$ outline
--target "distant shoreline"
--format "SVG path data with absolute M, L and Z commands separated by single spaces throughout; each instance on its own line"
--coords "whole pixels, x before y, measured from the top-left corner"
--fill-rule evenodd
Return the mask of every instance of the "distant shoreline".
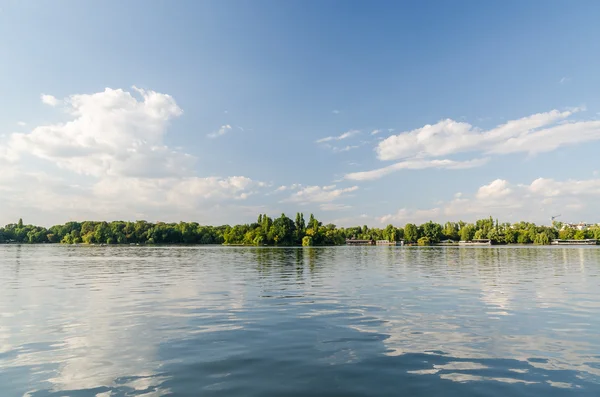
M 383 228 L 363 226 L 339 227 L 333 224 L 323 224 L 311 214 L 308 220 L 304 220 L 304 214 L 298 212 L 293 220 L 284 214 L 277 218 L 272 218 L 265 214 L 260 214 L 255 222 L 247 224 L 213 226 L 200 224 L 196 222 L 162 223 L 152 223 L 141 220 L 133 222 L 117 221 L 95 221 L 69 222 L 47 228 L 40 226 L 24 224 L 21 219 L 16 223 L 0 228 L 0 243 L 43 244 L 51 243 L 97 245 L 214 245 L 237 246 L 338 246 L 348 244 L 398 244 L 428 246 L 478 245 L 483 244 L 500 245 L 504 244 L 543 245 L 591 244 L 592 240 L 600 240 L 600 225 L 576 224 L 564 224 L 553 221 L 551 226 L 541 226 L 526 222 L 510 223 L 501 223 L 491 217 L 468 223 L 463 221 L 440 224 L 430 221 L 419 225 L 408 223 L 401 227 L 390 224 Z

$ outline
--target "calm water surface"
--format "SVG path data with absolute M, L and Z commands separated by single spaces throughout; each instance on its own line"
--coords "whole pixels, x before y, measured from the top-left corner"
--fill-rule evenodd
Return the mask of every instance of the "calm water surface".
M 172 248 L 122 247 L 0 246 L 0 396 L 50 396 L 90 397 L 142 396 L 600 396 L 600 248 L 409 248 L 405 247 L 265 248 L 182 247 Z

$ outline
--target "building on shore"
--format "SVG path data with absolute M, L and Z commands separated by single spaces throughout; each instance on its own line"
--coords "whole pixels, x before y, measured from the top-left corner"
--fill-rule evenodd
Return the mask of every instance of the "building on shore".
M 404 240 L 397 241 L 381 240 L 377 240 L 376 243 L 376 245 L 380 245 L 397 246 L 403 246 L 404 244 Z
M 572 229 L 584 231 L 591 227 L 596 226 L 598 225 L 581 222 L 579 223 L 563 223 L 562 226 L 561 230 Z
M 581 240 L 569 239 L 556 239 L 551 242 L 552 245 L 596 245 L 598 244 L 598 240 L 594 239 L 585 239 Z

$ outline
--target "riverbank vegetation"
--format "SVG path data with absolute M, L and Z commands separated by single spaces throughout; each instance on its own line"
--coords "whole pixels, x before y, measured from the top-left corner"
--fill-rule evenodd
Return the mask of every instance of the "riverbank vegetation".
M 448 222 L 443 225 L 433 222 L 429 222 L 419 225 L 409 223 L 400 228 L 390 224 L 384 228 L 370 228 L 366 225 L 343 228 L 320 222 L 311 214 L 306 222 L 303 214 L 298 213 L 293 220 L 284 214 L 274 219 L 262 213 L 255 222 L 249 224 L 214 226 L 201 225 L 194 222 L 164 223 L 152 223 L 144 221 L 129 222 L 119 221 L 108 222 L 100 221 L 71 222 L 46 228 L 39 226 L 23 224 L 23 221 L 0 228 L 0 243 L 52 243 L 75 244 L 215 244 L 238 245 L 316 246 L 329 245 L 343 245 L 347 239 L 403 241 L 423 245 L 435 244 L 446 240 L 457 241 L 461 240 L 488 239 L 497 244 L 549 244 L 554 239 L 600 239 L 600 226 L 594 226 L 581 230 L 557 224 L 551 226 L 538 226 L 529 222 L 509 223 L 501 223 L 491 218 L 478 220 L 474 223 L 458 222 Z

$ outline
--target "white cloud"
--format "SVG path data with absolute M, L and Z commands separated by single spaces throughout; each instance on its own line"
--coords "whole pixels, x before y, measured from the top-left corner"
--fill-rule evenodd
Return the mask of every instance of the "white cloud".
M 60 102 L 57 98 L 51 95 L 43 94 L 42 93 L 41 98 L 42 102 L 47 105 L 54 107 L 58 105 Z
M 391 136 L 379 143 L 377 149 L 379 160 L 390 160 L 417 157 L 441 157 L 463 152 L 481 151 L 488 153 L 513 153 L 517 152 L 536 153 L 552 150 L 564 144 L 571 144 L 600 139 L 600 121 L 570 122 L 556 123 L 567 118 L 580 109 L 574 109 L 561 112 L 557 110 L 536 114 L 516 120 L 513 120 L 487 131 L 483 131 L 465 122 L 459 122 L 449 119 L 443 120 L 433 125 L 427 125 L 421 128 Z
M 540 195 L 544 197 L 558 197 L 573 196 L 577 197 L 582 196 L 600 196 L 600 179 L 576 180 L 556 181 L 552 179 L 542 178 L 538 178 L 531 183 L 528 187 L 529 191 L 534 194 Z
M 381 224 L 387 224 L 392 223 L 396 224 L 403 225 L 407 223 L 412 223 L 421 224 L 438 218 L 441 212 L 440 208 L 435 208 L 424 210 L 419 210 L 411 211 L 405 208 L 402 208 L 395 213 L 382 216 L 378 219 Z
M 275 191 L 276 192 L 280 192 L 292 190 L 296 190 L 300 188 L 301 186 L 301 184 L 293 184 L 291 185 L 282 185 L 278 187 Z
M 501 199 L 511 194 L 512 190 L 508 186 L 508 182 L 505 180 L 497 179 L 492 182 L 488 185 L 481 186 L 476 194 L 476 198 L 482 200 Z
M 358 190 L 358 186 L 354 186 L 346 188 L 336 188 L 336 185 L 331 185 L 327 186 L 306 186 L 283 201 L 289 202 L 304 203 L 324 203 L 333 201 L 347 195 L 347 194 Z
M 334 203 L 324 203 L 319 206 L 320 210 L 325 211 L 340 211 L 347 210 L 352 208 L 352 206 L 342 204 Z
M 101 198 L 104 203 L 115 199 L 132 201 L 138 203 L 143 202 L 147 205 L 163 208 L 167 205 L 174 205 L 181 209 L 193 210 L 203 203 L 216 203 L 222 200 L 245 199 L 251 194 L 253 189 L 262 187 L 261 183 L 242 176 L 236 176 L 227 178 L 213 177 L 200 178 L 196 177 L 172 178 L 135 178 L 105 179 L 94 185 L 93 190 L 94 196 Z
M 146 219 L 151 220 L 212 219 L 215 223 L 235 219 L 236 208 L 233 203 L 242 201 L 266 187 L 265 183 L 243 176 L 219 177 L 215 176 L 201 177 L 194 175 L 195 157 L 164 145 L 164 139 L 169 123 L 183 112 L 171 96 L 134 87 L 135 94 L 119 89 L 107 89 L 98 93 L 73 95 L 62 101 L 70 118 L 67 122 L 37 126 L 26 133 L 12 133 L 0 145 L 0 161 L 2 169 L 0 176 L 0 202 L 3 209 L 1 216 L 12 217 L 24 214 L 39 223 L 60 222 L 71 219 Z
M 383 131 L 380 129 L 376 129 L 374 130 L 369 134 L 372 135 L 376 135 L 380 133 L 381 132 Z
M 567 220 L 578 221 L 585 216 L 584 211 L 593 199 L 600 199 L 600 179 L 558 181 L 553 179 L 543 178 L 534 179 L 530 184 L 512 184 L 505 180 L 496 180 L 479 188 L 472 198 L 463 196 L 455 199 L 445 205 L 444 212 L 449 218 L 464 217 L 469 218 L 469 215 L 492 216 L 511 221 L 527 220 L 547 224 L 551 215 L 561 212 Z M 594 219 L 590 221 L 598 221 Z
M 570 81 L 571 80 L 570 77 L 565 77 L 567 76 L 563 77 L 562 77 L 559 82 L 560 84 L 564 84 Z
M 330 136 L 323 138 L 317 140 L 316 143 L 323 143 L 331 141 L 347 139 L 348 138 L 361 132 L 357 130 L 351 130 L 346 132 L 345 132 L 338 136 Z
M 456 193 L 451 201 L 438 203 L 435 208 L 422 210 L 402 208 L 395 213 L 382 216 L 377 219 L 381 224 L 392 223 L 402 225 L 407 222 L 420 223 L 430 220 L 442 223 L 449 220 L 455 221 L 459 220 L 470 221 L 491 216 L 505 222 L 531 221 L 540 224 L 549 224 L 551 216 L 561 212 L 565 221 L 575 222 L 584 221 L 595 223 L 600 221 L 596 218 L 586 218 L 594 208 L 589 205 L 600 198 L 600 179 L 558 181 L 545 178 L 534 179 L 530 184 L 512 184 L 506 180 L 498 179 L 480 187 L 472 194 Z
M 52 162 L 61 168 L 81 174 L 97 176 L 107 175 L 124 176 L 162 176 L 186 173 L 194 161 L 193 157 L 170 149 L 163 144 L 163 138 L 169 121 L 183 113 L 171 96 L 150 91 L 145 91 L 133 87 L 141 96 L 141 101 L 122 89 L 115 90 L 108 88 L 105 91 L 93 94 L 81 94 L 69 96 L 64 102 L 72 119 L 64 123 L 44 125 L 36 127 L 29 133 L 12 133 L 5 149 L 11 158 L 17 159 L 25 155 L 30 155 Z
M 26 122 L 21 121 L 17 122 L 17 125 L 21 126 L 25 126 L 28 124 L 24 123 Z
M 441 160 L 424 160 L 418 159 L 399 162 L 388 166 L 373 170 L 350 173 L 344 176 L 344 179 L 361 181 L 378 179 L 391 173 L 401 170 L 414 170 L 432 168 L 457 169 L 465 169 L 478 167 L 486 163 L 490 159 L 484 158 L 465 161 L 457 161 L 445 159 Z
M 332 113 L 335 114 L 339 114 L 342 113 L 338 110 L 333 110 Z
M 226 134 L 232 130 L 232 129 L 231 125 L 227 124 L 222 126 L 215 132 L 211 133 L 207 135 L 210 138 L 214 138 L 225 135 Z

